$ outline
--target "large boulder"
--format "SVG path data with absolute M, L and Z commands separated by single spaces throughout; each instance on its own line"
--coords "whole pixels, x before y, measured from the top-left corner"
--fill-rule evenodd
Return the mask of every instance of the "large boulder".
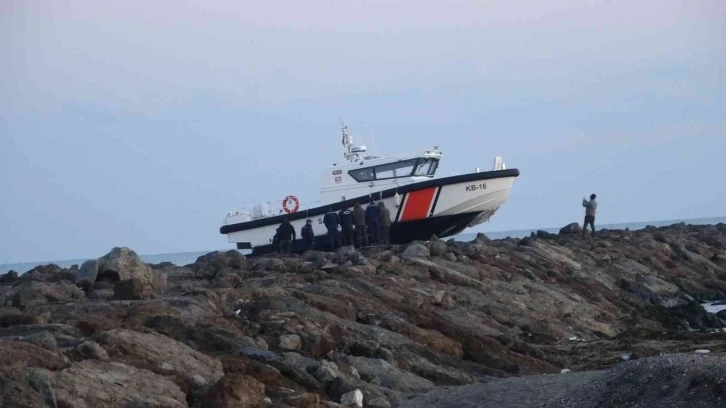
M 145 286 L 151 287 L 153 279 L 151 269 L 148 265 L 144 263 L 134 251 L 125 247 L 115 247 L 106 255 L 98 259 L 98 269 L 97 280 L 106 281 L 113 283 L 126 280 L 137 279 Z
M 11 284 L 18 280 L 19 276 L 18 272 L 14 271 L 15 270 L 10 270 L 8 273 L 0 275 L 0 284 Z
M 56 394 L 58 406 L 85 408 L 101 407 L 114 408 L 141 407 L 168 408 L 184 408 L 188 407 L 186 396 L 175 383 L 164 377 L 143 369 L 139 369 L 128 365 L 116 362 L 103 362 L 95 360 L 85 360 L 57 373 L 49 373 L 52 386 Z
M 153 297 L 153 286 L 144 284 L 139 278 L 132 278 L 131 279 L 123 280 L 116 283 L 113 288 L 113 298 L 119 300 L 141 300 Z
M 53 283 L 40 281 L 28 281 L 16 286 L 6 294 L 6 305 L 24 309 L 32 307 L 40 304 L 56 302 L 69 302 L 85 298 L 84 294 L 78 287 L 65 281 L 57 283 Z
M 224 252 L 215 251 L 198 257 L 195 263 L 189 266 L 199 276 L 209 279 L 213 278 L 218 274 L 230 271 L 240 271 L 245 269 L 246 265 L 246 258 L 238 250 L 231 250 Z
M 560 235 L 572 235 L 579 234 L 583 231 L 582 230 L 579 224 L 575 223 L 571 223 L 561 228 L 559 232 Z
M 20 278 L 21 280 L 26 281 L 56 282 L 65 281 L 74 282 L 76 273 L 76 271 L 62 268 L 54 264 L 49 264 L 47 265 L 40 265 L 25 273 Z
M 98 260 L 88 260 L 81 265 L 80 269 L 77 274 L 75 281 L 76 285 L 80 286 L 87 290 L 91 287 L 96 280 L 98 273 Z
M 440 257 L 448 252 L 448 246 L 444 241 L 439 239 L 435 234 L 431 238 L 428 244 L 428 249 L 431 256 L 435 256 Z
M 199 385 L 216 383 L 224 374 L 221 363 L 217 360 L 194 350 L 182 343 L 155 332 L 145 333 L 122 329 L 114 329 L 97 334 L 94 339 L 105 348 L 110 357 L 136 367 L 147 369 L 161 375 L 170 376 L 184 391 Z
M 265 386 L 255 379 L 247 375 L 235 374 L 227 374 L 213 386 L 202 398 L 202 408 L 216 408 L 220 407 L 229 408 L 261 408 L 265 407 Z
M 405 248 L 402 254 L 402 257 L 407 258 L 415 258 L 413 259 L 429 257 L 431 254 L 427 247 L 420 243 L 414 243 Z

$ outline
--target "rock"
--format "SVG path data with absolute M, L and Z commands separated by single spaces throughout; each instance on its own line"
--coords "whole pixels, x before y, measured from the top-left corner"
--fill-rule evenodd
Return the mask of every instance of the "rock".
M 160 271 L 153 271 L 152 276 L 152 288 L 153 292 L 158 294 L 162 294 L 166 292 L 168 287 L 168 277 L 167 273 Z
M 114 329 L 97 334 L 94 339 L 100 344 L 104 346 L 109 356 L 115 359 L 140 368 L 144 368 L 160 374 L 172 376 L 175 383 L 179 385 L 183 391 L 217 382 L 224 374 L 221 362 L 206 355 L 198 352 L 179 342 L 157 333 L 144 333 L 123 329 Z M 172 366 L 172 370 L 160 369 L 165 364 Z M 205 381 L 200 381 L 194 376 L 201 376 Z
M 429 390 L 434 388 L 434 384 L 430 381 L 395 367 L 383 360 L 363 357 L 359 357 L 347 356 L 346 362 L 357 369 L 360 374 L 362 379 L 368 382 L 375 380 L 381 386 L 395 390 L 405 392 L 420 392 Z
M 177 385 L 165 378 L 146 370 L 135 368 L 118 362 L 104 362 L 93 360 L 85 360 L 55 374 L 51 378 L 51 384 L 55 392 L 59 407 L 94 407 L 125 408 L 131 406 L 138 406 L 139 401 L 146 401 L 152 408 L 187 408 L 186 396 Z
M 201 406 L 203 408 L 215 408 L 219 407 L 230 408 L 261 408 L 265 407 L 265 386 L 261 383 L 253 378 L 245 375 L 235 374 L 226 374 L 203 396 Z
M 302 393 L 304 394 L 285 396 L 281 401 L 291 407 L 302 408 L 318 408 L 320 405 L 320 395 L 313 393 Z
M 11 270 L 7 273 L 2 275 L 0 275 L 0 284 L 9 284 L 13 283 L 19 279 L 19 276 L 17 272 L 13 270 Z
M 556 234 L 553 234 L 543 230 L 537 230 L 536 233 L 536 237 L 539 238 L 544 238 L 544 239 L 556 237 Z
M 83 292 L 75 286 L 67 282 L 62 282 L 54 283 L 38 281 L 28 281 L 15 286 L 7 295 L 6 304 L 22 309 L 31 308 L 39 304 L 61 302 L 69 302 L 84 298 Z
M 440 257 L 447 253 L 448 247 L 445 242 L 439 239 L 434 234 L 428 244 L 428 249 L 431 256 L 435 256 Z
M 123 247 L 115 247 L 106 255 L 98 259 L 98 272 L 96 280 L 105 281 L 113 283 L 135 279 L 143 286 L 151 288 L 153 279 L 150 267 L 141 261 L 137 254 L 133 250 Z
M 456 262 L 457 260 L 457 256 L 450 252 L 447 252 L 443 257 L 444 259 L 450 262 Z
M 415 243 L 408 246 L 403 252 L 401 256 L 405 258 L 423 258 L 428 257 L 431 255 L 428 248 L 422 244 L 418 243 Z
M 316 367 L 312 366 L 311 374 L 319 381 L 323 383 L 328 383 L 332 382 L 337 378 L 343 376 L 337 368 L 324 363 Z
M 286 350 L 300 350 L 302 343 L 300 336 L 293 334 L 289 335 L 284 335 L 280 337 L 278 345 L 281 349 Z
M 480 244 L 484 245 L 488 244 L 492 242 L 490 238 L 488 237 L 483 233 L 477 233 L 476 237 L 472 242 L 475 244 Z
M 88 260 L 82 264 L 76 276 L 75 283 L 79 286 L 87 290 L 91 287 L 96 280 L 98 273 L 98 260 Z
M 575 223 L 572 223 L 560 229 L 559 234 L 562 235 L 574 235 L 579 234 L 583 231 L 582 230 L 579 224 Z
M 47 370 L 30 368 L 30 369 L 26 370 L 26 383 L 41 396 L 48 407 L 57 407 L 57 402 L 55 392 L 52 387 L 50 380 L 50 374 Z
M 101 361 L 108 361 L 109 357 L 105 349 L 97 343 L 93 341 L 88 340 L 83 342 L 77 346 L 73 350 L 72 355 L 74 359 L 79 360 L 93 359 Z
M 227 271 L 238 272 L 242 271 L 246 269 L 247 261 L 245 257 L 238 250 L 231 250 L 224 252 L 217 251 L 206 254 L 197 258 L 196 262 L 190 266 L 197 276 L 207 279 L 211 279 L 218 275 Z
M 570 372 L 572 370 L 566 369 L 562 369 L 561 372 L 561 374 L 565 374 Z
M 138 300 L 149 299 L 153 297 L 153 286 L 144 284 L 140 279 L 136 278 L 126 280 L 122 280 L 116 283 L 113 290 L 114 292 L 113 298 L 117 300 Z
M 4 370 L 0 370 L 0 407 L 15 408 L 56 407 L 53 405 L 49 405 L 42 397 L 39 392 L 28 385 L 28 380 L 22 376 L 15 373 L 11 373 Z
M 19 280 L 27 282 L 30 281 L 54 283 L 58 283 L 63 281 L 68 282 L 75 282 L 76 271 L 74 270 L 64 269 L 54 264 L 50 264 L 46 265 L 41 265 L 36 267 L 22 275 Z
M 346 407 L 363 408 L 363 396 L 362 392 L 358 389 L 354 390 L 354 391 L 347 393 L 342 396 L 340 401 L 342 405 Z

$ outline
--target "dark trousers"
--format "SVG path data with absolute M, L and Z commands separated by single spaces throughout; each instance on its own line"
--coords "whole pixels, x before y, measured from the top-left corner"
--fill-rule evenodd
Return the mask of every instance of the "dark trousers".
M 331 250 L 335 250 L 341 247 L 341 243 L 340 234 L 339 230 L 336 228 L 334 229 L 328 229 L 328 242 Z
M 303 242 L 304 244 L 304 250 L 312 250 L 314 247 L 314 237 L 310 237 L 308 238 L 304 238 Z
M 380 244 L 379 233 L 380 224 L 378 223 L 371 223 L 369 226 L 370 241 L 371 245 L 376 245 Z
M 342 245 L 347 246 L 354 245 L 354 230 L 351 226 L 351 228 L 343 227 L 341 232 L 342 238 L 341 237 Z
M 382 243 L 386 245 L 390 244 L 390 236 L 389 238 L 390 230 L 390 226 L 381 226 L 380 229 L 380 238 Z
M 586 215 L 584 220 L 582 232 L 582 236 L 584 237 L 586 233 L 587 227 L 589 224 L 591 227 L 592 235 L 594 238 L 595 234 L 595 224 L 594 226 L 595 217 L 593 216 Z
M 290 254 L 291 250 L 291 241 L 289 240 L 281 240 L 280 243 L 280 252 L 283 254 Z
M 356 247 L 367 246 L 368 246 L 368 238 L 365 225 L 361 226 L 356 226 L 355 231 L 355 243 Z

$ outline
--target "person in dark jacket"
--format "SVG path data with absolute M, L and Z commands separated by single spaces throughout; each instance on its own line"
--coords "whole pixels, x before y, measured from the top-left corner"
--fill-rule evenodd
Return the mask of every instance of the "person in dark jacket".
M 276 230 L 276 232 L 273 237 L 272 241 L 273 249 L 274 247 L 277 252 L 280 252 L 279 230 L 279 226 Z
M 326 227 L 329 244 L 331 250 L 335 250 L 341 247 L 340 233 L 338 229 L 339 221 L 338 214 L 333 211 L 332 206 L 328 206 L 328 211 L 323 218 L 323 222 Z
M 353 214 L 349 209 L 345 208 L 338 213 L 339 221 L 341 228 L 341 237 L 342 245 L 349 246 L 354 244 L 354 225 Z
M 312 250 L 314 247 L 315 235 L 312 226 L 312 219 L 306 220 L 306 224 L 302 227 L 301 232 L 301 236 L 303 240 L 304 246 L 304 251 Z
M 382 243 L 386 245 L 390 244 L 390 237 L 389 237 L 391 222 L 390 211 L 385 205 L 383 201 L 379 201 L 380 215 L 380 238 Z
M 284 219 L 282 223 L 278 229 L 278 236 L 280 244 L 281 254 L 288 254 L 291 252 L 291 248 L 292 242 L 294 242 L 296 238 L 296 233 L 294 228 L 288 219 Z
M 352 212 L 355 226 L 355 243 L 356 247 L 367 246 L 368 244 L 368 240 L 366 228 L 366 222 L 365 211 L 362 207 L 360 203 L 356 203 Z
M 371 245 L 377 245 L 380 243 L 379 238 L 380 218 L 381 216 L 380 209 L 372 198 L 365 211 L 366 225 L 368 226 L 368 230 L 370 238 Z

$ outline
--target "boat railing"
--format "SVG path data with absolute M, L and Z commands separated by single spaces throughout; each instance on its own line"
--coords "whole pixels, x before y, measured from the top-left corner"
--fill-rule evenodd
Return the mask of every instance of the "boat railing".
M 251 220 L 260 219 L 287 214 L 294 214 L 307 211 L 321 205 L 320 201 L 305 202 L 301 203 L 296 197 L 290 196 L 282 200 L 272 201 L 251 205 L 244 206 L 239 209 L 236 208 L 226 214 L 228 218 L 241 216 L 244 219 Z

